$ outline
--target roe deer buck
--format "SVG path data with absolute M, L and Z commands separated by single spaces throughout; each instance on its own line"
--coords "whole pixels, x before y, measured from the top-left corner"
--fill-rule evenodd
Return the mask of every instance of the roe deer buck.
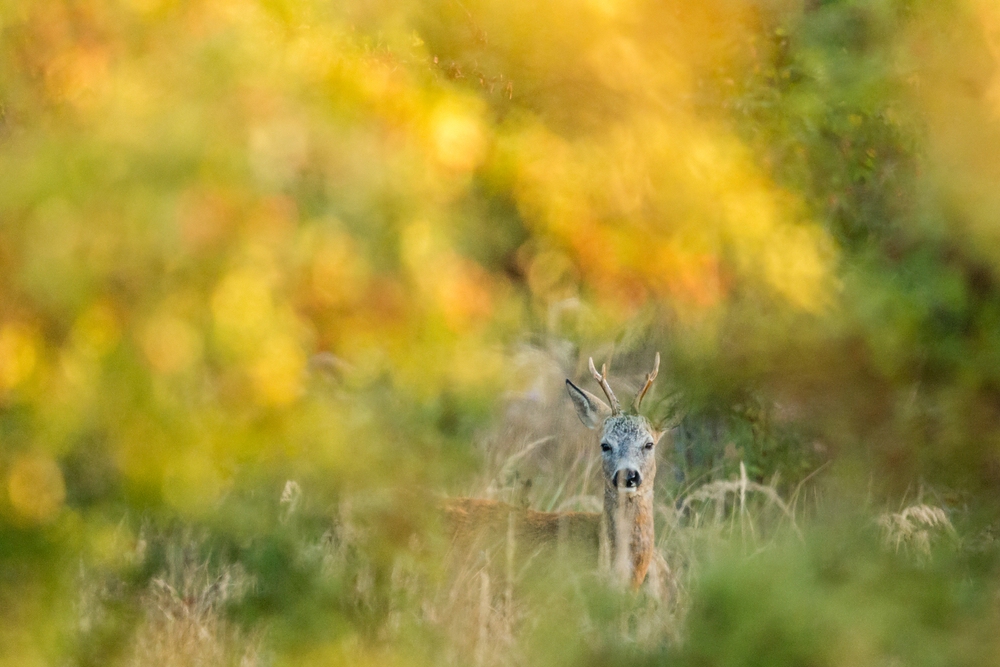
M 617 579 L 635 590 L 643 583 L 654 560 L 654 527 L 653 488 L 656 470 L 655 447 L 665 430 L 656 430 L 646 418 L 638 414 L 641 402 L 657 375 L 661 356 L 657 353 L 653 369 L 647 376 L 628 413 L 623 412 L 607 380 L 606 365 L 599 374 L 591 357 L 589 361 L 590 371 L 603 390 L 610 405 L 566 379 L 567 390 L 579 417 L 588 428 L 599 430 L 604 484 L 604 513 L 570 512 L 543 512 L 519 508 L 497 501 L 468 498 L 451 499 L 445 503 L 445 512 L 455 534 L 463 537 L 484 531 L 506 538 L 508 562 L 512 561 L 514 545 L 533 550 L 557 543 L 563 555 L 570 548 L 598 556 L 611 567 Z

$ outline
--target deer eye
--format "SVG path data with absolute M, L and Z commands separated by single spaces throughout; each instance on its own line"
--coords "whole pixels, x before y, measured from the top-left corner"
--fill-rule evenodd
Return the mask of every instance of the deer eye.
M 610 452 L 612 448 L 609 444 L 605 443 L 601 443 L 601 448 L 602 452 L 606 453 Z
M 644 449 L 648 451 L 652 450 L 654 446 L 654 442 L 648 442 L 644 445 Z

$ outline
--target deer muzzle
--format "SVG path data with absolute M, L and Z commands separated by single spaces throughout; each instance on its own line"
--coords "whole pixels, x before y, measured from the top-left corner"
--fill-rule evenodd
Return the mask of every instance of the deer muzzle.
M 613 476 L 612 481 L 619 491 L 632 492 L 636 491 L 640 486 L 642 482 L 642 477 L 639 471 L 634 468 L 623 468 L 616 471 Z

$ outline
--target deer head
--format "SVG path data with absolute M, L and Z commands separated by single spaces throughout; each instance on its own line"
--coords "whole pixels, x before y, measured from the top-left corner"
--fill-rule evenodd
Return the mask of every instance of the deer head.
M 594 378 L 602 388 L 610 405 L 594 395 L 578 387 L 567 379 L 567 389 L 578 415 L 583 423 L 590 429 L 600 429 L 600 442 L 606 491 L 614 490 L 621 494 L 651 494 L 656 471 L 655 447 L 664 432 L 654 428 L 647 419 L 638 413 L 642 400 L 658 373 L 660 356 L 657 352 L 653 369 L 646 377 L 645 385 L 638 393 L 629 412 L 624 413 L 607 380 L 606 364 L 599 374 L 591 357 L 589 361 L 589 368 Z

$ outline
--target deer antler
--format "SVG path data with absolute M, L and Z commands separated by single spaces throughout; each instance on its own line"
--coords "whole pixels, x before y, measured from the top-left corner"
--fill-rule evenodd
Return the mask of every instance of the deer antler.
M 601 373 L 597 372 L 592 356 L 589 360 L 589 369 L 595 379 L 601 387 L 609 400 L 613 416 L 621 413 L 620 405 L 611 388 L 607 381 L 606 368 L 606 364 L 602 365 Z
M 633 406 L 634 411 L 638 413 L 640 406 L 642 400 L 657 376 L 660 362 L 660 355 L 658 351 L 655 357 L 654 366 L 651 372 L 647 374 L 644 387 L 639 391 L 634 401 Z

